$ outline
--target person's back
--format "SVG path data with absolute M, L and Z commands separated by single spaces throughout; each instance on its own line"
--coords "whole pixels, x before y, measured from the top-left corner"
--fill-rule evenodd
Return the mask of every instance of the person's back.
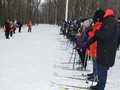
M 116 44 L 117 42 L 116 37 L 117 29 L 116 31 L 117 24 L 111 12 L 112 12 L 113 11 L 109 10 L 105 12 L 104 18 L 105 18 L 100 29 L 100 33 L 97 33 L 96 31 L 96 35 L 98 39 L 97 42 L 97 46 L 98 44 L 97 48 L 97 52 L 98 62 L 103 65 L 106 66 L 110 67 L 114 65 L 115 56 L 116 52 L 117 44 Z M 111 16 L 110 14 L 111 13 Z
M 5 33 L 6 39 L 9 39 L 9 37 L 10 25 L 9 21 L 5 21 L 5 29 L 6 29 Z
M 10 28 L 10 24 L 7 20 L 5 23 L 6 31 L 8 31 L 9 33 Z
M 98 77 L 98 82 L 96 86 L 92 86 L 89 88 L 93 88 L 90 90 L 104 90 L 106 83 L 107 77 L 107 73 L 110 67 L 112 67 L 114 65 L 116 53 L 117 45 L 117 23 L 115 19 L 114 20 L 114 15 L 113 10 L 109 9 L 107 9 L 105 13 L 103 22 L 100 28 L 100 30 L 95 31 L 95 34 L 89 41 L 86 45 L 87 47 L 92 43 L 95 41 L 97 41 L 97 61 Z

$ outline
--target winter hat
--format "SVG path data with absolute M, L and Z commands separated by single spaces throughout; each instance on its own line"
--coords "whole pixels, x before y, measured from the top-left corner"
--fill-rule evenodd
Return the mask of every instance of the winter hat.
M 114 16 L 114 11 L 111 9 L 107 9 L 105 13 L 104 18 L 108 17 L 109 16 Z
M 85 20 L 83 24 L 85 27 L 88 27 L 92 24 L 93 20 L 91 19 L 87 19 L 89 20 Z
M 100 9 L 96 11 L 93 17 L 94 18 L 93 21 L 95 24 L 98 20 L 97 19 L 99 18 L 99 21 L 102 22 L 103 21 L 103 17 L 105 13 L 106 12 Z

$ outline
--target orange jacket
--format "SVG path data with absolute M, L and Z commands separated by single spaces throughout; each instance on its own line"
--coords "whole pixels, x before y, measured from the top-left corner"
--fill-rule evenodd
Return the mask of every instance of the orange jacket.
M 93 31 L 89 32 L 88 34 L 90 38 L 94 36 L 95 31 L 100 29 L 102 23 L 100 22 L 98 22 L 94 24 L 93 27 Z M 90 47 L 90 51 L 92 58 L 96 58 L 96 49 L 97 43 L 95 42 L 91 44 Z
M 31 29 L 32 27 L 32 22 L 29 22 L 28 27 L 29 28 Z
M 13 24 L 10 24 L 11 30 L 10 28 L 10 32 L 13 32 L 14 31 Z
M 5 31 L 6 31 L 6 27 L 5 24 L 3 28 L 4 30 Z

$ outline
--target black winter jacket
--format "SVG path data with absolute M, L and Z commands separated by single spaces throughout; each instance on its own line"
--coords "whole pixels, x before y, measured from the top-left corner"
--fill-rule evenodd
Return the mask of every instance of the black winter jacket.
M 95 33 L 95 37 L 97 38 L 97 58 L 99 63 L 105 66 L 112 67 L 114 65 L 116 53 L 117 45 L 117 39 L 116 34 L 117 36 L 117 31 L 116 27 L 117 29 L 117 24 L 114 18 L 112 17 L 107 17 L 104 21 L 100 29 L 100 30 Z
M 107 17 L 106 17 L 101 26 L 100 30 L 98 30 L 96 31 L 94 36 L 90 39 L 88 43 L 90 44 L 97 40 L 97 57 L 98 63 L 104 66 L 111 67 L 114 65 L 116 53 L 117 45 L 117 31 L 116 27 L 117 29 L 117 24 L 114 18 L 115 17 L 109 16 Z
M 10 30 L 10 23 L 6 21 L 5 23 L 6 31 L 7 32 L 11 31 Z

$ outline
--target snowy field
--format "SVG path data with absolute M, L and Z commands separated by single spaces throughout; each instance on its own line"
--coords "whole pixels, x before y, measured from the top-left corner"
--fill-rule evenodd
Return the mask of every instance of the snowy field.
M 44 25 L 42 24 L 37 26 L 33 26 L 31 34 L 27 32 L 27 27 L 23 27 L 21 33 L 18 33 L 18 29 L 16 30 L 16 34 L 14 34 L 12 38 L 11 36 L 9 40 L 5 39 L 4 33 L 2 29 L 0 29 L 0 90 L 86 90 L 85 87 L 91 86 L 91 82 L 86 83 L 85 77 L 82 76 L 82 74 L 86 74 L 91 72 L 92 68 L 92 62 L 88 60 L 88 64 L 87 71 L 84 72 L 82 71 L 73 70 L 73 65 L 72 63 L 74 58 L 71 59 L 71 63 L 69 63 L 69 62 L 71 55 L 72 50 L 72 46 L 70 46 L 68 50 L 65 50 L 67 41 L 62 35 L 59 35 L 59 29 L 57 26 L 53 25 Z M 108 73 L 108 78 L 105 90 L 120 90 L 120 77 L 119 79 L 120 73 L 120 51 L 117 51 L 116 60 L 114 67 L 110 68 L 109 72 Z M 78 59 L 78 54 L 76 57 L 76 62 Z M 79 66 L 75 65 L 75 68 Z

